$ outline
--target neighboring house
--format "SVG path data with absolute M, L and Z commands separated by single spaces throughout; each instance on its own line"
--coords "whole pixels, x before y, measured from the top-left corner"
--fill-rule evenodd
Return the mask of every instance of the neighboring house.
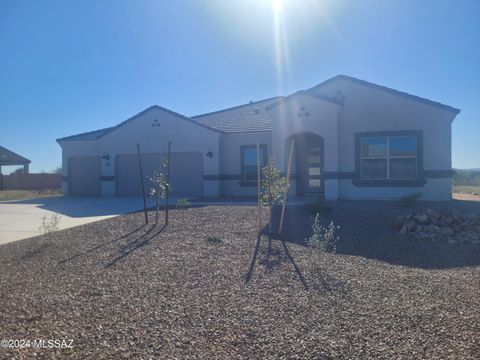
M 4 179 L 2 172 L 2 166 L 10 166 L 23 165 L 23 172 L 28 175 L 29 169 L 29 165 L 31 162 L 30 160 L 23 157 L 4 147 L 0 145 L 0 190 L 4 189 L 5 186 Z
M 420 191 L 425 199 L 451 200 L 451 123 L 460 110 L 449 106 L 340 74 L 308 90 L 298 92 L 286 97 L 276 97 L 189 118 L 159 106 L 153 106 L 114 127 L 58 139 L 63 151 L 63 185 L 65 195 L 102 195 L 139 196 L 141 191 L 136 144 L 140 143 L 145 176 L 150 175 L 166 155 L 168 140 L 172 143 L 171 179 L 174 196 L 196 197 L 209 196 L 256 195 L 256 144 L 260 144 L 262 165 L 272 156 L 282 172 L 286 171 L 290 139 L 295 139 L 295 153 L 292 168 L 290 195 L 311 196 L 329 199 L 381 199 L 394 198 Z

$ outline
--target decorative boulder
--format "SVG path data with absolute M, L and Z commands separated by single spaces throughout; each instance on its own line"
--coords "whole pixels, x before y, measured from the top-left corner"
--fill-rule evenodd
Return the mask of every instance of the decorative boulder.
M 427 209 L 425 212 L 426 215 L 432 220 L 436 220 L 440 218 L 440 215 L 438 213 L 431 209 Z
M 458 210 L 454 209 L 452 211 L 452 217 L 454 222 L 458 224 L 459 224 L 463 223 L 463 219 L 462 215 Z
M 393 227 L 397 229 L 401 229 L 404 223 L 404 217 L 402 216 L 397 216 L 393 223 Z
M 453 223 L 454 219 L 450 216 L 446 215 L 448 216 L 446 216 L 443 218 L 443 222 L 447 224 L 447 225 L 451 225 Z
M 444 227 L 440 228 L 440 229 L 439 233 L 444 236 L 453 236 L 454 234 L 454 230 L 452 228 L 448 227 Z
M 418 213 L 414 216 L 414 220 L 418 223 L 422 225 L 425 225 L 429 223 L 430 221 L 429 217 L 426 214 L 422 213 Z
M 409 232 L 413 231 L 416 225 L 415 221 L 411 220 L 409 222 L 408 220 L 405 224 L 407 228 L 408 233 Z
M 479 218 L 478 217 L 475 213 L 468 213 L 470 214 L 466 214 L 464 218 L 465 218 L 465 220 L 471 224 L 476 224 Z
M 443 241 L 451 245 L 464 243 L 476 245 L 480 245 L 480 213 L 467 213 L 463 214 L 459 211 L 455 209 L 440 213 L 438 213 L 431 209 L 428 209 L 423 212 L 419 212 L 414 215 L 408 214 L 404 216 L 399 216 L 394 219 L 393 226 L 400 231 L 400 233 L 405 235 L 414 234 L 417 239 L 430 239 Z

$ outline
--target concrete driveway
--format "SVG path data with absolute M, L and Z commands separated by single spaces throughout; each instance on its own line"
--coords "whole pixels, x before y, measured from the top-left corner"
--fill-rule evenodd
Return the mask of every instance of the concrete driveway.
M 27 200 L 0 202 L 0 244 L 40 235 L 41 231 L 39 229 L 46 214 L 48 220 L 52 215 L 56 213 L 60 215 L 59 229 L 63 229 L 109 218 L 122 214 L 137 211 L 143 209 L 143 202 L 142 198 L 125 198 L 83 197 L 51 197 L 49 198 L 43 198 Z

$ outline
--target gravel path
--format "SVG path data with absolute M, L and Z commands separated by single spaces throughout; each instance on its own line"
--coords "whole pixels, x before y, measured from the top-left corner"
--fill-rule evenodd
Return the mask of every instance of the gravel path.
M 301 241 L 308 232 L 313 217 L 300 208 L 288 208 L 286 241 L 272 240 L 272 251 L 268 253 L 268 239 L 264 236 L 257 242 L 255 208 L 248 206 L 215 207 L 211 206 L 171 211 L 171 224 L 166 227 L 142 226 L 143 213 L 136 213 L 0 246 L 0 339 L 73 339 L 73 349 L 0 349 L 0 358 L 77 358 L 82 359 L 163 358 L 222 359 L 239 358 L 258 359 L 360 358 L 478 358 L 480 351 L 480 250 L 472 244 L 453 249 L 429 243 L 429 248 L 415 241 L 401 238 L 388 225 L 396 214 L 411 211 L 392 203 L 338 202 L 325 222 L 332 219 L 342 227 L 338 254 L 323 254 L 316 264 Z M 416 252 L 430 251 L 428 260 L 421 260 Z M 208 242 L 207 236 L 218 236 L 222 243 Z M 468 207 L 473 205 L 457 202 L 453 206 Z

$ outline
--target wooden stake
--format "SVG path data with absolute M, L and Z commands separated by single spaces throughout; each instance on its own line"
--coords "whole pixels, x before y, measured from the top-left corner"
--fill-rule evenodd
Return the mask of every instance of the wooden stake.
M 170 186 L 170 171 L 171 151 L 171 141 L 168 141 L 168 146 L 167 165 L 167 182 Z M 169 189 L 167 189 L 166 194 L 166 200 L 165 219 L 165 225 L 169 224 L 168 223 L 169 202 Z
M 148 223 L 148 218 L 146 201 L 145 194 L 145 189 L 143 173 L 142 162 L 141 156 L 140 147 L 139 143 L 137 143 L 137 151 L 139 162 L 140 177 L 141 183 L 142 194 L 143 196 L 144 207 L 145 221 L 147 225 Z
M 281 235 L 283 227 L 285 211 L 287 201 L 288 197 L 290 179 L 291 167 L 292 159 L 295 142 L 293 137 L 291 140 L 291 142 L 289 156 L 287 170 L 287 183 L 285 192 L 284 197 L 284 201 L 282 205 L 281 215 L 279 227 L 279 235 Z
M 257 190 L 258 210 L 258 221 L 259 233 L 261 232 L 262 222 L 262 213 L 260 197 L 261 191 L 261 177 L 260 156 L 260 148 L 259 144 L 256 145 L 257 165 Z

